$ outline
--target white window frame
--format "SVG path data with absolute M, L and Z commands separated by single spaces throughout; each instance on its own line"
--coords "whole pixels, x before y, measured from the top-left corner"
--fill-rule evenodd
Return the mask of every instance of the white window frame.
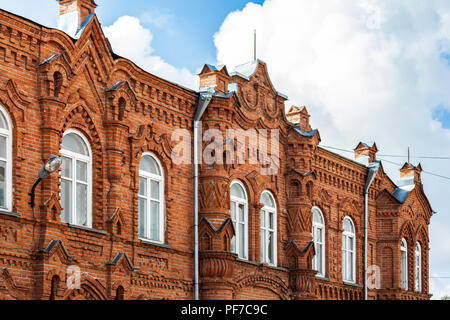
M 415 284 L 414 282 L 416 292 L 421 292 L 422 290 L 422 253 L 421 246 L 419 242 L 417 242 L 415 249 L 415 267 L 414 265 L 415 273 Z
M 261 253 L 261 262 L 266 263 L 272 266 L 277 266 L 277 206 L 274 197 L 270 191 L 266 190 L 261 193 L 261 201 L 264 194 L 268 194 L 274 204 L 274 207 L 268 207 L 266 204 L 261 210 L 261 215 L 264 215 L 265 226 L 261 221 L 260 229 Z M 272 250 L 273 262 L 270 262 L 268 258 L 269 254 L 269 234 L 273 232 L 272 243 Z M 272 212 L 273 226 L 272 230 L 269 226 L 268 222 L 270 217 L 270 213 Z M 264 237 L 264 241 L 261 241 L 263 235 Z
M 405 290 L 408 290 L 408 250 L 407 241 L 403 238 L 402 237 L 400 250 L 401 256 L 400 262 L 401 268 L 401 288 Z
M 74 134 L 81 138 L 85 144 L 88 150 L 89 156 L 82 155 L 68 150 L 66 150 L 61 147 L 60 152 L 62 157 L 70 158 L 72 163 L 71 172 L 72 170 L 72 178 L 63 178 L 60 173 L 60 183 L 62 183 L 62 180 L 71 181 L 72 185 L 71 204 L 71 214 L 70 221 L 65 221 L 65 222 L 78 227 L 77 221 L 77 217 L 76 202 L 77 204 L 76 187 L 77 183 L 87 184 L 87 202 L 86 206 L 87 210 L 87 225 L 82 227 L 92 228 L 92 157 L 92 151 L 89 142 L 85 136 L 79 130 L 69 129 L 64 132 L 63 138 L 69 134 Z M 83 162 L 87 164 L 87 182 L 77 180 L 77 173 L 76 169 L 77 161 Z
M 319 246 L 321 247 L 321 257 L 322 265 L 320 266 L 317 265 L 318 261 L 315 255 L 312 262 L 314 270 L 318 271 L 317 276 L 325 277 L 325 244 L 326 240 L 325 233 L 325 222 L 323 214 L 319 207 L 313 207 L 311 211 L 313 216 L 312 233 L 313 240 L 316 248 Z M 318 214 L 322 221 L 322 223 L 314 222 L 314 214 Z M 321 237 L 320 241 L 316 242 L 316 234 L 318 230 L 321 230 Z M 317 253 L 317 248 L 316 251 Z
M 342 242 L 342 268 L 343 282 L 356 283 L 356 233 L 355 226 L 352 219 L 348 216 L 346 216 L 343 221 L 343 227 L 346 220 L 350 221 L 354 232 L 349 232 L 344 229 L 343 233 Z M 347 278 L 348 271 L 346 270 L 350 267 L 347 264 L 348 259 L 347 258 L 349 254 L 352 254 L 352 273 L 351 275 L 352 279 Z M 352 248 L 346 248 L 345 244 L 347 243 L 349 238 L 353 238 L 352 244 L 353 244 Z
M 138 185 L 140 185 L 140 179 L 142 178 L 146 179 L 147 183 L 147 192 L 146 196 L 142 196 L 138 190 L 138 199 L 140 198 L 145 199 L 147 203 L 146 205 L 147 209 L 145 215 L 146 213 L 146 232 L 145 236 L 139 235 L 140 222 L 138 225 L 138 234 L 140 239 L 143 240 L 160 244 L 163 244 L 165 241 L 165 196 L 164 192 L 165 188 L 165 184 L 164 171 L 161 163 L 156 155 L 151 152 L 144 152 L 141 157 L 141 161 L 143 157 L 148 156 L 155 160 L 158 166 L 161 175 L 152 174 L 152 173 L 140 170 L 140 161 L 139 164 L 139 176 Z M 160 240 L 150 238 L 151 223 L 150 219 L 151 215 L 151 201 L 159 201 L 159 222 L 158 231 Z M 159 191 L 160 199 L 151 199 L 151 181 L 159 182 Z M 138 210 L 138 220 L 139 218 L 139 208 Z M 139 207 L 139 199 L 138 201 L 138 209 Z
M 235 235 L 232 240 L 235 244 L 235 249 L 234 253 L 237 253 L 239 258 L 246 260 L 248 260 L 248 197 L 246 189 L 244 185 L 240 181 L 236 180 L 230 184 L 230 194 L 231 206 L 233 206 L 234 205 L 236 209 L 241 205 L 244 205 L 244 222 L 237 222 L 237 209 L 235 212 L 235 219 L 231 215 L 231 208 L 230 206 L 230 216 L 232 220 L 235 231 Z M 239 198 L 231 195 L 231 189 L 234 184 L 237 184 L 243 189 L 246 199 Z M 240 243 L 239 238 L 242 236 L 244 237 L 244 256 L 240 256 Z M 238 226 L 244 224 L 244 235 L 241 235 Z
M 12 141 L 13 127 L 11 119 L 6 109 L 0 104 L 0 111 L 5 118 L 8 129 L 4 129 L 0 128 L 0 136 L 6 137 L 6 158 L 0 158 L 1 160 L 6 162 L 5 175 L 5 207 L 0 207 L 0 210 L 12 211 L 12 195 L 13 191 L 12 180 Z

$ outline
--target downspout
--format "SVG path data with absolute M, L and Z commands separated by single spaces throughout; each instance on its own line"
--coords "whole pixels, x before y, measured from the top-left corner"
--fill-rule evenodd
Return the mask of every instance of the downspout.
M 206 88 L 206 91 L 200 91 L 199 101 L 197 109 L 195 114 L 193 123 L 194 137 L 194 209 L 194 300 L 199 300 L 199 236 L 198 232 L 199 220 L 198 218 L 199 214 L 198 201 L 199 179 L 199 143 L 201 146 L 201 139 L 199 142 L 199 130 L 201 130 L 201 119 L 213 96 L 214 90 L 210 88 Z
M 380 163 L 378 161 L 374 161 L 368 165 L 369 170 L 364 190 L 364 300 L 368 300 L 367 269 L 367 261 L 368 256 L 367 252 L 368 240 L 368 202 L 369 190 L 378 172 Z

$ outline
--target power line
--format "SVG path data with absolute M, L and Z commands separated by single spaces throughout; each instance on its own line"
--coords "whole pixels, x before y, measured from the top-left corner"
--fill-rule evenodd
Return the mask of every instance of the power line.
M 445 176 L 434 173 L 427 171 L 423 170 L 422 172 L 427 174 L 430 175 L 438 177 L 445 179 L 450 180 L 450 177 Z M 388 163 L 389 163 L 402 167 L 403 165 L 398 163 L 387 160 L 385 159 L 381 159 L 380 157 L 380 160 L 382 160 Z
M 350 153 L 354 153 L 354 150 L 351 150 L 339 148 L 328 146 L 321 146 L 321 147 Z M 445 176 L 441 175 L 431 172 L 423 170 L 422 172 L 427 174 L 430 175 L 442 178 L 448 180 L 450 180 L 450 177 Z M 390 161 L 385 159 L 379 158 L 379 159 L 391 164 L 393 164 L 401 167 L 404 165 L 402 164 Z M 426 157 L 429 159 L 448 159 L 443 157 Z M 394 157 L 406 157 L 404 156 L 391 156 Z M 388 155 L 380 155 L 381 158 L 381 156 L 385 157 Z M 420 157 L 416 157 L 414 158 L 418 158 Z M 450 158 L 447 158 L 449 159 L 450 161 Z
M 450 160 L 450 157 L 429 156 L 428 156 L 411 156 L 411 158 L 426 159 L 446 160 Z M 408 158 L 408 156 L 406 155 L 387 155 L 381 154 L 377 156 L 383 157 L 402 158 Z M 348 150 L 334 147 L 328 146 L 320 146 L 322 147 L 336 150 L 353 153 L 355 151 L 353 150 Z

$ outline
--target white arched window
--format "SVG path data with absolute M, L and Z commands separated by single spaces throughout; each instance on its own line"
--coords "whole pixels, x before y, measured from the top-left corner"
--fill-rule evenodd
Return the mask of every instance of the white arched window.
M 419 292 L 421 292 L 422 288 L 422 271 L 421 264 L 422 260 L 421 253 L 421 247 L 420 243 L 418 243 L 416 244 L 415 253 L 415 290 Z
M 235 235 L 231 241 L 231 251 L 238 254 L 239 258 L 247 259 L 248 255 L 248 210 L 248 200 L 246 192 L 244 186 L 239 181 L 234 181 L 231 185 L 231 191 L 230 195 L 231 201 L 231 205 L 230 209 L 231 213 L 231 217 L 234 227 L 235 231 Z
M 60 152 L 62 157 L 61 176 L 61 193 L 62 221 L 75 225 L 87 227 L 92 227 L 92 203 L 91 199 L 92 191 L 92 154 L 87 140 L 82 134 L 77 131 L 69 129 L 65 132 L 63 138 Z
M 407 252 L 407 243 L 404 237 L 401 241 L 401 287 L 406 290 L 408 290 L 408 271 Z
M 0 106 L 0 209 L 8 210 L 8 211 L 12 210 L 12 126 L 7 113 L 5 109 Z
M 273 195 L 268 191 L 264 191 L 261 196 L 260 202 L 265 206 L 261 210 L 260 218 L 261 222 L 260 239 L 261 237 L 261 262 L 276 266 L 277 260 L 277 248 L 276 244 L 277 234 L 277 212 L 276 205 Z
M 162 167 L 158 159 L 152 153 L 144 153 L 140 160 L 139 173 L 139 180 L 138 209 L 139 215 L 138 219 L 139 227 L 139 237 L 160 243 L 164 243 L 164 179 Z
M 313 269 L 317 271 L 319 276 L 325 276 L 325 228 L 323 215 L 320 209 L 316 207 L 313 207 L 312 210 L 313 217 L 312 234 L 315 247 L 315 252 L 316 254 L 312 261 Z
M 343 223 L 343 227 L 342 252 L 343 253 L 342 258 L 342 262 L 343 280 L 350 282 L 356 282 L 355 261 L 355 230 L 353 222 L 351 218 L 345 216 Z

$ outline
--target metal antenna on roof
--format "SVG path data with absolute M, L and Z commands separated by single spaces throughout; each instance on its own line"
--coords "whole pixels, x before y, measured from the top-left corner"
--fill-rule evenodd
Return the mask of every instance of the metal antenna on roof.
M 408 163 L 410 163 L 410 147 L 408 147 Z
M 254 29 L 254 59 L 256 62 L 257 57 L 256 59 L 257 55 L 256 48 L 257 36 L 256 29 Z

